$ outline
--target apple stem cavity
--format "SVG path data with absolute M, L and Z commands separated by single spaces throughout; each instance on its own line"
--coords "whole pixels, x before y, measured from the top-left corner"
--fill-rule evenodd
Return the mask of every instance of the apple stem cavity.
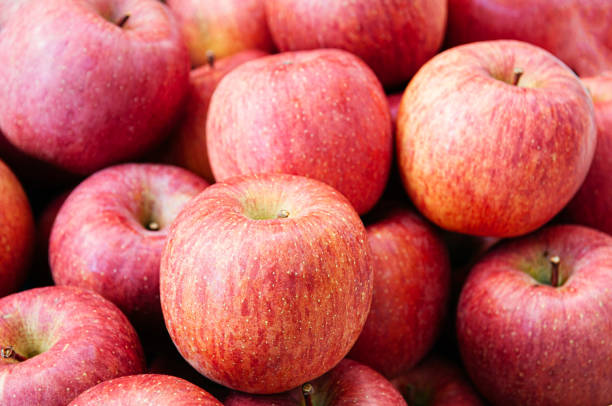
M 314 387 L 309 383 L 305 383 L 302 387 L 302 392 L 305 402 L 305 406 L 313 406 L 312 399 L 312 395 L 314 392 Z
M 551 286 L 554 287 L 558 287 L 559 285 L 559 271 L 560 257 L 555 255 L 555 256 L 550 257 L 549 260 L 552 266 L 551 277 Z
M 208 66 L 212 69 L 214 69 L 215 61 L 215 55 L 214 51 L 210 50 L 207 50 L 206 53 L 206 58 Z
M 9 346 L 7 347 L 2 347 L 0 350 L 0 357 L 5 360 L 14 360 L 20 362 L 24 361 L 28 358 L 26 358 L 16 352 L 13 347 Z
M 282 209 L 278 211 L 277 218 L 288 218 L 290 214 L 289 211 L 285 210 L 286 209 Z
M 123 28 L 126 23 L 130 17 L 130 14 L 126 14 L 125 16 L 120 19 L 118 23 L 117 22 L 118 27 Z
M 151 231 L 159 231 L 160 229 L 160 224 L 155 221 L 150 221 L 146 226 L 147 229 Z
M 519 81 L 522 76 L 524 73 L 524 69 L 516 67 L 513 72 L 513 76 L 512 85 L 517 86 L 518 86 Z

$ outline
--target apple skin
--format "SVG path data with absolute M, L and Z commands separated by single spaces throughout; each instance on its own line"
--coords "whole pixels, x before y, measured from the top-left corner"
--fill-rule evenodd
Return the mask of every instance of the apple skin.
M 398 117 L 397 151 L 400 169 L 404 185 L 416 207 L 430 220 L 447 230 L 473 235 L 497 237 L 517 236 L 537 229 L 556 215 L 575 194 L 585 178 L 593 158 L 597 136 L 592 102 L 586 90 L 575 75 L 554 56 L 538 47 L 516 41 L 491 41 L 465 45 L 448 50 L 431 59 L 411 81 L 403 96 Z M 516 87 L 512 83 L 515 68 L 525 70 Z
M 594 76 L 612 67 L 612 3 L 608 0 L 558 0 L 553 2 L 548 0 L 449 0 L 447 41 L 450 46 L 477 41 L 503 39 L 513 39 L 528 42 L 541 47 L 556 55 L 581 76 Z
M 33 217 L 29 201 L 19 181 L 12 172 L 10 168 L 0 161 L 0 281 L 0 297 L 16 291 L 22 284 L 26 278 L 28 268 L 30 264 L 35 241 L 35 230 Z
M 122 164 L 102 170 L 89 177 L 72 191 L 58 213 L 52 229 L 49 245 L 49 257 L 53 279 L 57 285 L 77 286 L 95 291 L 114 303 L 139 327 L 143 326 L 164 328 L 159 299 L 159 264 L 170 224 L 184 205 L 208 185 L 205 181 L 184 169 L 168 165 L 148 164 Z M 153 231 L 146 227 L 149 222 L 156 222 L 160 229 Z
M 391 118 L 394 128 L 396 127 L 397 123 L 397 117 L 399 112 L 399 108 L 400 106 L 403 93 L 396 93 L 392 94 L 388 94 L 387 97 L 388 102 L 390 111 Z
M 153 0 L 47 0 L 26 2 L 3 27 L 0 39 L 0 59 L 6 62 L 0 66 L 0 80 L 7 84 L 0 88 L 0 126 L 10 142 L 26 153 L 74 173 L 87 174 L 113 163 L 135 157 L 160 140 L 169 121 L 173 119 L 188 88 L 189 65 L 187 52 L 179 30 L 170 12 L 164 4 Z M 131 15 L 122 29 L 116 23 L 127 14 Z
M 282 51 L 293 51 L 323 48 L 334 48 L 343 49 L 360 57 L 372 68 L 384 86 L 395 86 L 404 84 L 425 62 L 436 54 L 443 41 L 447 17 L 447 0 L 373 0 L 351 1 L 305 0 L 265 0 L 266 12 L 269 27 L 277 47 Z
M 242 51 L 252 49 L 258 49 L 269 53 L 274 50 L 274 45 L 267 25 L 263 0 L 167 0 L 166 3 L 175 15 L 180 26 L 189 51 L 191 62 L 194 67 L 206 64 L 208 51 L 212 51 L 218 58 L 223 58 Z
M 206 131 L 210 162 L 216 180 L 221 181 L 233 176 L 277 172 L 306 176 L 325 182 L 344 194 L 359 213 L 363 214 L 372 208 L 382 194 L 389 175 L 392 156 L 392 128 L 387 100 L 382 88 L 372 71 L 358 58 L 344 51 L 331 49 L 277 54 L 247 62 L 226 75 L 220 82 L 211 99 Z
M 168 332 L 183 357 L 196 369 L 209 378 L 225 386 L 246 392 L 268 394 L 289 390 L 330 370 L 348 353 L 363 328 L 371 303 L 373 270 L 366 232 L 361 220 L 346 198 L 326 184 L 309 178 L 284 174 L 263 174 L 233 178 L 211 186 L 188 203 L 171 225 L 161 264 L 160 279 L 161 302 Z M 288 214 L 287 218 L 276 218 L 280 213 Z
M 483 395 L 496 405 L 608 405 L 612 399 L 612 344 L 606 338 L 612 334 L 612 304 L 609 300 L 612 280 L 612 236 L 583 226 L 567 225 L 546 228 L 526 237 L 505 243 L 492 250 L 472 269 L 460 296 L 457 315 L 457 335 L 463 361 L 472 380 Z M 552 264 L 548 261 L 551 256 L 560 256 L 559 270 L 561 286 L 555 288 L 550 285 Z
M 366 227 L 374 265 L 374 288 L 371 308 L 365 325 L 355 345 L 347 356 L 369 366 L 391 379 L 412 367 L 432 348 L 446 314 L 450 285 L 450 268 L 448 254 L 446 248 L 430 226 L 411 210 L 396 208 L 385 212 L 383 216 Z
M 599 76 L 581 79 L 592 95 L 595 108 L 595 114 L 598 131 L 597 144 L 593 161 L 586 179 L 579 190 L 565 210 L 565 218 L 572 222 L 598 229 L 612 235 L 612 219 L 609 214 L 612 210 L 612 159 L 612 70 Z
M 144 369 L 144 359 L 142 349 L 136 333 L 124 315 L 111 303 L 93 292 L 71 287 L 60 287 L 54 286 L 33 289 L 14 294 L 0 299 L 0 346 L 4 348 L 10 346 L 18 353 L 27 358 L 24 362 L 17 362 L 11 359 L 0 359 L 0 403 L 4 406 L 38 405 L 53 406 L 64 406 L 82 392 L 102 381 L 121 376 L 141 373 Z
M 165 146 L 162 159 L 166 162 L 186 168 L 210 182 L 215 182 L 210 166 L 206 143 L 206 123 L 211 96 L 217 85 L 224 76 L 242 63 L 267 55 L 265 52 L 257 50 L 248 50 L 240 52 L 217 61 L 212 65 L 204 65 L 190 72 L 190 86 L 184 111 L 173 134 L 169 137 Z
M 142 374 L 120 377 L 103 382 L 85 391 L 69 404 L 69 406 L 137 406 L 149 405 L 162 406 L 223 406 L 223 404 L 206 391 L 187 381 L 173 376 L 157 374 Z
M 402 396 L 387 379 L 372 369 L 353 360 L 344 359 L 334 368 L 324 375 L 310 382 L 314 390 L 312 397 L 312 406 L 347 406 L 352 405 L 375 406 L 407 406 Z M 226 399 L 224 406 L 304 406 L 304 400 L 301 387 L 279 395 L 267 396 L 258 396 L 235 392 Z
M 410 405 L 421 406 L 483 406 L 484 404 L 470 383 L 464 375 L 463 371 L 448 361 L 435 356 L 431 356 L 409 371 L 402 374 L 391 381 L 404 397 Z

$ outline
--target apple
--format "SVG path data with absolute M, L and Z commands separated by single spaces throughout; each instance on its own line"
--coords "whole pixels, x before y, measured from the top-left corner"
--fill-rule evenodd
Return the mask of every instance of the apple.
M 483 406 L 484 404 L 481 400 L 469 381 L 465 378 L 462 370 L 450 362 L 435 356 L 431 356 L 409 371 L 402 374 L 391 381 L 394 386 L 399 390 L 410 405 L 421 406 Z
M 495 405 L 609 405 L 612 399 L 612 343 L 607 339 L 612 333 L 612 303 L 609 299 L 612 288 L 612 237 L 602 232 L 576 225 L 547 227 L 531 235 L 504 243 L 491 251 L 472 269 L 461 293 L 457 314 L 457 331 L 459 347 L 466 369 L 479 391 Z
M 561 59 L 582 77 L 596 75 L 607 69 L 612 69 L 612 3 L 608 0 L 553 0 L 449 0 L 449 8 L 447 41 L 451 46 L 469 42 L 500 39 L 514 39 L 532 43 L 546 49 Z
M 173 119 L 188 88 L 189 61 L 179 29 L 166 5 L 154 0 L 72 0 L 28 1 L 14 13 L 2 29 L 0 42 L 0 81 L 6 85 L 0 87 L 0 126 L 10 142 L 26 153 L 74 173 L 87 174 L 115 162 L 133 158 L 160 140 L 169 121 Z
M 0 354 L 0 404 L 7 406 L 31 405 L 64 406 L 85 390 L 103 381 L 121 376 L 141 373 L 145 367 L 142 349 L 136 333 L 126 318 L 117 307 L 94 292 L 72 287 L 60 287 L 54 286 L 33 289 L 0 298 Z
M 270 396 L 258 396 L 235 392 L 226 399 L 224 406 L 328 406 L 354 405 L 373 406 L 407 406 L 402 396 L 387 379 L 369 367 L 348 359 L 344 359 L 334 368 L 324 375 L 295 389 L 282 394 Z
M 186 204 L 171 226 L 161 262 L 160 279 L 161 304 L 168 332 L 182 356 L 196 369 L 209 378 L 225 386 L 246 392 L 268 394 L 289 390 L 330 370 L 348 353 L 363 328 L 371 303 L 373 270 L 365 228 L 358 215 L 345 197 L 328 185 L 309 178 L 285 174 L 263 174 L 237 177 L 212 185 Z
M 292 51 L 323 48 L 337 48 L 346 50 L 360 57 L 370 66 L 385 86 L 404 85 L 425 62 L 436 54 L 442 43 L 446 26 L 447 12 L 447 0 L 366 0 L 358 1 L 298 0 L 265 0 L 267 19 L 274 41 L 281 51 Z
M 392 155 L 392 130 L 388 104 L 382 88 L 372 71 L 355 56 L 340 50 L 317 50 L 276 54 L 242 64 L 224 77 L 213 94 L 210 104 L 207 126 L 207 143 L 211 167 L 217 181 L 240 175 L 275 172 L 306 176 L 325 182 L 344 194 L 359 213 L 363 214 L 372 208 L 383 192 L 389 173 Z
M 229 72 L 244 62 L 267 55 L 265 52 L 257 50 L 250 50 L 240 52 L 217 61 L 211 56 L 210 63 L 190 71 L 190 87 L 187 98 L 185 109 L 181 118 L 178 122 L 174 134 L 168 138 L 168 142 L 163 146 L 162 159 L 166 162 L 186 168 L 204 178 L 211 183 L 215 181 L 210 167 L 206 143 L 206 121 L 211 96 L 220 80 Z
M 205 181 L 184 169 L 168 165 L 148 164 L 124 164 L 102 170 L 89 177 L 73 190 L 59 211 L 53 225 L 49 245 L 49 258 L 53 279 L 57 285 L 77 286 L 95 291 L 114 303 L 139 327 L 143 326 L 164 328 L 159 298 L 159 264 L 170 224 L 184 205 L 208 185 Z
M 34 221 L 29 201 L 19 181 L 8 167 L 0 160 L 0 277 L 2 281 L 0 285 L 0 297 L 16 291 L 26 279 L 27 271 L 31 261 L 31 256 L 34 246 Z
M 540 227 L 556 215 L 569 201 L 585 179 L 595 151 L 596 133 L 593 105 L 587 91 L 576 76 L 554 56 L 538 47 L 517 41 L 491 41 L 464 45 L 443 52 L 428 62 L 413 79 L 405 91 L 399 111 L 397 144 L 399 165 L 405 188 L 419 211 L 442 228 L 465 234 L 496 237 L 509 237 L 527 233 Z
M 263 0 L 167 0 L 166 2 L 176 16 L 188 47 L 192 65 L 196 67 L 205 64 L 208 58 L 208 53 L 212 52 L 220 59 L 245 50 L 256 49 L 271 53 L 275 48 L 267 26 Z
M 187 381 L 173 376 L 158 374 L 141 374 L 121 377 L 102 382 L 84 392 L 71 402 L 68 406 L 89 406 L 112 405 L 132 406 L 151 405 L 161 406 L 165 405 L 180 406 L 220 406 L 224 405 L 206 391 Z
M 371 309 L 362 332 L 348 356 L 371 367 L 389 378 L 395 377 L 400 373 L 413 367 L 433 346 L 445 317 L 450 285 L 450 269 L 447 249 L 431 227 L 416 214 L 409 209 L 395 208 L 380 213 L 378 218 L 366 227 L 374 265 L 374 286 Z
M 394 94 L 389 94 L 387 95 L 387 99 L 389 106 L 391 118 L 394 128 L 396 127 L 397 123 L 397 118 L 401 101 L 403 94 L 404 93 L 392 93 Z
M 570 221 L 598 229 L 612 235 L 612 219 L 609 214 L 612 210 L 612 80 L 612 70 L 597 77 L 584 78 L 583 82 L 590 91 L 595 107 L 595 114 L 598 132 L 597 144 L 593 161 L 586 179 L 577 193 L 567 207 L 564 214 Z

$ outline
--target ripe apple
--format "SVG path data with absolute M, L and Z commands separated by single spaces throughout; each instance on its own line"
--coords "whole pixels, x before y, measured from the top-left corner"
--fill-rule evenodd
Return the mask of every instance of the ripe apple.
M 566 218 L 574 222 L 598 229 L 612 235 L 612 193 L 612 70 L 600 76 L 583 79 L 583 83 L 587 86 L 592 96 L 595 108 L 595 114 L 598 132 L 597 144 L 593 161 L 586 179 L 577 193 L 567 207 L 565 212 Z
M 484 404 L 481 400 L 469 381 L 464 376 L 463 371 L 451 363 L 439 357 L 433 356 L 428 358 L 414 368 L 392 380 L 392 384 L 399 390 L 410 405 L 421 406 L 483 406 Z
M 207 62 L 209 52 L 213 52 L 218 58 L 223 58 L 244 50 L 257 49 L 268 52 L 273 52 L 274 45 L 267 25 L 263 0 L 167 0 L 166 2 L 176 16 L 188 47 L 192 65 L 197 67 Z
M 258 396 L 235 392 L 226 399 L 224 406 L 328 406 L 354 405 L 369 406 L 407 406 L 402 396 L 387 379 L 369 367 L 348 359 L 344 359 L 334 368 L 324 375 L 297 388 L 283 394 L 268 396 Z
M 0 299 L 0 379 L 0 403 L 4 406 L 38 405 L 53 406 L 64 406 L 85 390 L 103 381 L 121 376 L 141 373 L 144 368 L 143 352 L 137 335 L 125 316 L 111 303 L 93 292 L 71 287 L 60 287 L 55 286 L 27 290 Z
M 171 225 L 161 264 L 160 279 L 161 302 L 167 328 L 181 355 L 195 368 L 209 378 L 231 388 L 254 393 L 276 393 L 291 389 L 328 371 L 343 358 L 355 342 L 364 325 L 371 304 L 373 271 L 365 228 L 356 212 L 345 197 L 328 185 L 309 178 L 284 174 L 263 174 L 254 176 L 236 177 L 209 187 L 188 203 Z
M 593 105 L 587 91 L 576 76 L 554 56 L 538 47 L 517 41 L 492 41 L 464 45 L 443 52 L 428 62 L 411 81 L 403 96 L 398 117 L 398 159 L 404 185 L 416 207 L 428 218 L 445 229 L 466 234 L 500 237 L 521 235 L 539 228 L 558 213 L 577 191 L 587 174 L 595 150 L 596 134 Z
M 217 85 L 226 74 L 244 62 L 267 55 L 264 51 L 248 50 L 230 56 L 217 61 L 212 56 L 209 64 L 200 67 L 190 72 L 190 86 L 184 111 L 181 118 L 178 122 L 174 134 L 168 138 L 168 142 L 163 146 L 162 159 L 166 162 L 187 168 L 212 183 L 214 179 L 209 162 L 206 141 L 206 123 L 210 99 Z
M 608 339 L 612 333 L 612 303 L 609 299 L 612 288 L 612 237 L 599 231 L 573 225 L 549 227 L 529 236 L 502 244 L 487 254 L 471 271 L 462 291 L 458 305 L 457 326 L 458 341 L 466 369 L 480 392 L 495 405 L 573 405 L 609 405 L 612 399 L 612 343 Z
M 84 392 L 71 402 L 68 406 L 98 406 L 103 405 L 140 406 L 144 405 L 201 406 L 220 406 L 224 405 L 206 391 L 187 381 L 173 376 L 157 374 L 142 374 L 121 377 L 102 382 Z
M 219 181 L 233 176 L 272 172 L 279 172 L 310 177 L 325 182 L 344 194 L 359 213 L 363 214 L 373 207 L 382 193 L 388 177 L 392 154 L 392 130 L 388 104 L 381 85 L 369 68 L 355 56 L 340 50 L 317 50 L 276 54 L 247 62 L 226 75 L 219 84 L 211 99 L 207 125 L 207 142 L 210 161 L 215 178 Z
M 374 288 L 371 308 L 365 325 L 355 345 L 347 356 L 371 367 L 389 378 L 395 377 L 400 373 L 414 366 L 432 347 L 440 329 L 446 312 L 450 285 L 450 268 L 447 250 L 443 243 L 435 234 L 432 228 L 411 210 L 395 208 L 387 211 L 366 227 L 374 265 Z
M 298 0 L 265 0 L 267 19 L 273 38 L 280 51 L 292 51 L 322 48 L 337 48 L 346 50 L 362 58 L 374 71 L 384 86 L 403 85 L 429 59 L 435 55 L 442 43 L 446 26 L 447 12 L 447 0 L 366 0 L 358 1 Z
M 484 40 L 513 39 L 529 42 L 546 49 L 561 59 L 581 76 L 597 75 L 604 70 L 612 68 L 612 3 L 608 0 L 555 0 L 449 0 L 449 8 L 447 42 L 451 45 Z
M 195 175 L 181 168 L 167 165 L 145 164 L 124 164 L 102 170 L 89 177 L 73 190 L 61 208 L 54 223 L 49 244 L 49 259 L 55 284 L 77 286 L 95 291 L 114 303 L 138 326 L 163 327 L 163 322 L 159 298 L 159 264 L 170 224 L 186 202 L 203 190 L 208 184 Z
M 28 154 L 75 173 L 87 174 L 117 161 L 132 158 L 159 140 L 165 127 L 174 116 L 188 87 L 189 61 L 179 30 L 166 5 L 154 0 L 70 0 L 28 1 L 15 12 L 2 29 L 0 47 L 0 81 L 5 84 L 0 87 L 0 126 L 10 142 Z
M 34 246 L 34 222 L 30 205 L 27 197 L 19 181 L 8 167 L 0 160 L 0 281 L 0 297 L 16 291 L 24 281 L 31 261 L 31 256 Z

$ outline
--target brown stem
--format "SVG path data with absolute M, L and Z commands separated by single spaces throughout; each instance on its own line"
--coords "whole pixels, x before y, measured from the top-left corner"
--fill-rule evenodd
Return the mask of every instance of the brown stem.
M 549 260 L 552 266 L 551 275 L 551 286 L 554 287 L 558 287 L 559 285 L 559 271 L 560 257 L 555 255 L 555 256 L 550 257 Z
M 130 14 L 127 14 L 121 18 L 117 24 L 120 28 L 124 28 L 123 27 L 126 23 L 130 17 Z
M 155 221 L 150 221 L 146 226 L 147 229 L 151 231 L 158 231 L 160 228 L 160 224 Z
M 513 79 L 512 84 L 515 86 L 517 86 L 520 79 L 524 73 L 524 69 L 518 67 L 514 69 L 513 74 Z
M 314 387 L 309 383 L 305 383 L 302 387 L 302 392 L 305 402 L 305 406 L 313 406 L 312 399 L 312 395 L 314 392 Z
M 2 347 L 0 350 L 0 357 L 3 359 L 10 359 L 15 360 L 19 362 L 25 361 L 27 358 L 24 357 L 16 352 L 13 347 L 9 346 L 7 347 Z
M 210 50 L 207 50 L 206 53 L 206 57 L 207 63 L 211 69 L 214 69 L 215 61 L 216 57 L 214 51 Z
M 289 211 L 285 210 L 286 209 L 282 209 L 278 211 L 277 218 L 288 218 L 290 214 Z

